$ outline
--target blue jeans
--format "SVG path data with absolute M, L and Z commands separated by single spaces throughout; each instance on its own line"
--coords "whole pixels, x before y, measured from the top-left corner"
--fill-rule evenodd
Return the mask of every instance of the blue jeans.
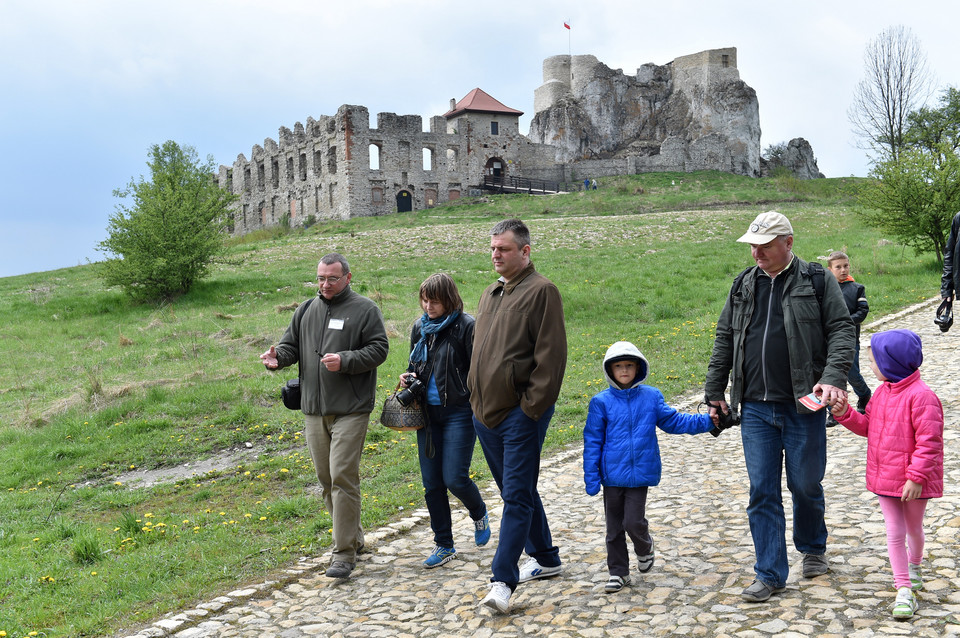
M 855 342 L 855 353 L 851 367 L 848 373 L 848 380 L 858 397 L 864 397 L 870 394 L 871 392 L 862 375 L 860 369 L 859 355 L 860 349 L 859 338 Z
M 517 406 L 495 429 L 487 428 L 474 417 L 473 422 L 483 451 L 504 503 L 500 526 L 498 546 L 492 562 L 492 581 L 504 582 L 514 591 L 519 581 L 518 562 L 523 551 L 547 568 L 561 565 L 558 548 L 554 546 L 542 502 L 537 489 L 542 445 L 554 410 L 552 405 L 537 422 L 531 419 Z
M 481 520 L 486 513 L 486 507 L 478 488 L 469 475 L 476 437 L 470 408 L 449 408 L 427 405 L 430 434 L 434 451 L 433 459 L 427 456 L 427 431 L 423 429 L 417 431 L 418 453 L 426 504 L 430 515 L 430 522 L 436 546 L 453 549 L 452 522 L 447 490 L 463 503 L 473 520 Z
M 826 465 L 826 436 L 824 411 L 800 415 L 792 403 L 744 402 L 741 411 L 741 431 L 745 461 L 750 483 L 749 502 L 747 512 L 756 555 L 755 573 L 759 580 L 776 587 L 785 586 L 789 568 L 785 536 L 785 518 L 781 491 L 782 471 L 786 466 L 787 485 L 793 499 L 793 543 L 800 553 L 823 555 L 826 549 L 827 530 L 824 519 L 825 507 L 822 483 Z

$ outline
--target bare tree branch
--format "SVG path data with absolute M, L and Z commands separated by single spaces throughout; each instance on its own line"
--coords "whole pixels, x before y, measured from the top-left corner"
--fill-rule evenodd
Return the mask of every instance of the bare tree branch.
M 875 161 L 890 159 L 896 160 L 903 146 L 908 114 L 925 103 L 932 93 L 933 79 L 928 69 L 926 55 L 918 38 L 906 27 L 899 25 L 888 28 L 868 44 L 864 54 L 865 76 L 856 87 L 851 105 L 848 110 L 848 117 L 862 148 L 874 154 Z

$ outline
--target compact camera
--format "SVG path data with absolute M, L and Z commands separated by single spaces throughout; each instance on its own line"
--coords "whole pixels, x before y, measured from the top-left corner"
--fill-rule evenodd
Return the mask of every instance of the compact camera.
M 408 386 L 397 392 L 396 397 L 402 406 L 407 406 L 422 395 L 425 389 L 424 385 L 420 380 L 413 376 L 407 376 Z
M 734 409 L 730 408 L 728 413 L 723 413 L 721 409 L 717 406 L 717 412 L 719 419 L 719 424 L 709 431 L 716 438 L 725 429 L 739 425 L 741 421 L 740 416 Z
M 939 326 L 941 332 L 947 332 L 953 324 L 952 301 L 944 300 L 937 309 L 936 316 L 934 323 Z

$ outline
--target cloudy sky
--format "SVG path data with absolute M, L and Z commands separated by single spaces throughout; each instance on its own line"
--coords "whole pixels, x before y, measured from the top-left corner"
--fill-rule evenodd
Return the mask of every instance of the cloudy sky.
M 854 88 L 864 74 L 863 48 L 884 29 L 902 23 L 922 42 L 938 87 L 960 86 L 956 28 L 960 21 L 960 4 L 953 0 L 842 0 L 797 2 L 672 0 L 653 4 L 631 0 L 520 0 L 510 3 L 462 3 L 439 0 L 270 0 L 168 0 L 159 3 L 140 0 L 0 0 L 0 277 L 65 267 L 102 259 L 95 246 L 105 237 L 108 218 L 115 208 L 114 190 L 145 173 L 149 146 L 171 139 L 225 165 L 286 126 L 334 113 L 341 104 L 365 105 L 374 121 L 378 112 L 431 116 L 445 113 L 450 101 L 480 87 L 510 107 L 522 110 L 521 131 L 527 132 L 545 57 L 560 54 L 592 54 L 610 67 L 632 73 L 643 63 L 665 64 L 676 57 L 712 48 L 737 47 L 740 77 L 758 92 L 762 133 L 761 147 L 802 136 L 813 145 L 821 171 L 829 177 L 867 174 L 867 157 L 855 144 L 846 115 Z

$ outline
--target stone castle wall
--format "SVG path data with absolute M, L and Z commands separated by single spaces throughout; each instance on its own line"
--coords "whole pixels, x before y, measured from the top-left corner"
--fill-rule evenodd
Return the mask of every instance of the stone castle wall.
M 421 209 L 457 199 L 481 184 L 484 175 L 495 173 L 563 182 L 603 176 L 659 171 L 719 170 L 753 176 L 760 176 L 760 130 L 756 92 L 740 80 L 735 47 L 682 56 L 665 65 L 645 64 L 632 76 L 610 69 L 592 55 L 550 57 L 543 62 L 543 83 L 534 93 L 535 114 L 527 137 L 519 132 L 519 115 L 466 110 L 455 117 L 433 116 L 425 132 L 421 116 L 378 113 L 375 127 L 370 127 L 370 114 L 364 106 L 342 105 L 335 114 L 280 128 L 278 138 L 253 147 L 249 160 L 241 153 L 232 165 L 220 167 L 219 185 L 237 196 L 232 229 L 236 235 L 285 223 L 301 225 L 308 219 L 339 219 Z
M 339 219 L 394 213 L 407 197 L 413 210 L 423 209 L 467 195 L 466 189 L 481 183 L 483 175 L 496 169 L 508 174 L 522 175 L 525 167 L 552 164 L 552 149 L 535 145 L 519 133 L 518 117 L 483 113 L 466 113 L 449 121 L 441 115 L 430 119 L 430 131 L 423 131 L 421 116 L 378 113 L 376 128 L 369 127 L 369 111 L 363 106 L 342 105 L 335 116 L 308 117 L 306 126 L 296 123 L 292 131 L 282 126 L 277 142 L 269 138 L 254 147 L 249 160 L 241 153 L 231 167 L 220 166 L 219 186 L 239 197 L 234 216 L 233 233 L 241 234 L 287 222 L 301 226 L 308 217 L 319 219 Z

